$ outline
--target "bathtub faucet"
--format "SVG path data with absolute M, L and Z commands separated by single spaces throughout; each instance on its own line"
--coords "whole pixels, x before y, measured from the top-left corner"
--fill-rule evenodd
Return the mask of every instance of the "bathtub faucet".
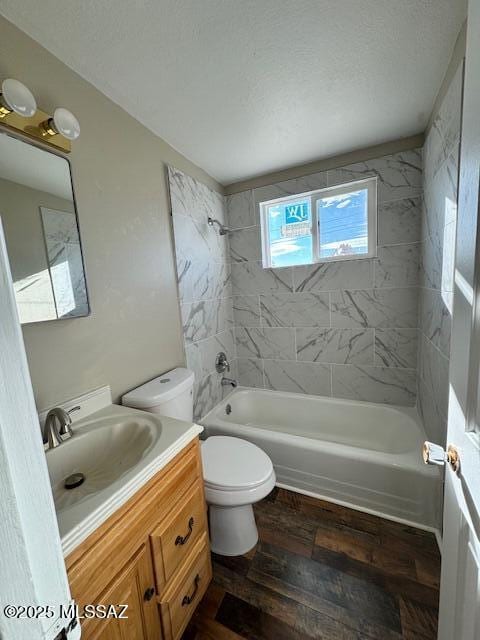
M 229 386 L 229 385 L 234 388 L 236 388 L 238 384 L 236 380 L 230 378 L 224 377 L 222 377 L 221 381 L 221 385 L 224 386 Z

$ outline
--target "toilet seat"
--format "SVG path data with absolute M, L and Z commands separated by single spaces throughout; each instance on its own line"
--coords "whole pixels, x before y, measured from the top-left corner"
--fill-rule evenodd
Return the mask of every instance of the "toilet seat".
M 235 506 L 252 504 L 262 499 L 268 495 L 275 485 L 276 477 L 271 460 L 259 447 L 243 439 L 227 436 L 212 436 L 202 443 L 201 452 L 207 503 L 222 506 Z
M 206 485 L 213 489 L 233 491 L 252 489 L 265 483 L 269 478 L 273 470 L 273 466 L 271 460 L 259 447 L 243 439 L 227 436 L 212 436 L 202 443 L 202 459 L 204 479 Z
M 205 494 L 206 502 L 210 505 L 216 505 L 222 507 L 232 507 L 244 505 L 251 505 L 265 498 L 273 489 L 275 485 L 276 479 L 275 473 L 272 468 L 271 475 L 267 478 L 265 482 L 253 488 L 233 491 L 225 489 L 217 489 L 205 484 Z

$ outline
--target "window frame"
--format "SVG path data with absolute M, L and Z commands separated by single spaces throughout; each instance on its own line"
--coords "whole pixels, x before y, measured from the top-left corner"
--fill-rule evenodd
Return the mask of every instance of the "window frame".
M 261 230 L 262 262 L 263 268 L 290 268 L 294 266 L 307 266 L 311 264 L 320 264 L 328 262 L 334 262 L 377 258 L 377 219 L 378 215 L 377 198 L 377 176 L 370 176 L 363 179 L 338 184 L 311 191 L 286 196 L 265 201 L 259 203 Z M 367 193 L 367 216 L 368 250 L 365 254 L 353 254 L 342 256 L 334 256 L 327 258 L 320 258 L 320 221 L 318 217 L 317 202 L 327 197 L 349 193 L 356 191 L 364 190 L 366 187 Z M 269 237 L 270 237 L 269 228 L 268 207 L 300 199 L 309 199 L 312 225 L 312 262 L 278 267 L 272 265 Z

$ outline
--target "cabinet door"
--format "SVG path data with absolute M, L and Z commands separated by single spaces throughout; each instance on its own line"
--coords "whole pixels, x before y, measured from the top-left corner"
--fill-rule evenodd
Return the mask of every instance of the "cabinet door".
M 113 583 L 98 600 L 98 604 L 112 605 L 129 605 L 125 613 L 128 619 L 111 618 L 103 620 L 97 619 L 85 620 L 82 626 L 82 638 L 88 640 L 161 640 L 162 636 L 160 626 L 159 614 L 154 591 L 148 591 L 154 588 L 154 580 L 150 557 L 146 548 L 142 548 L 130 563 L 125 567 L 115 579 Z

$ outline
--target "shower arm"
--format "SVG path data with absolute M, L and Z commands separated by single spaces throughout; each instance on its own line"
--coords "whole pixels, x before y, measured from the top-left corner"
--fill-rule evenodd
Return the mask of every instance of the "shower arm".
M 208 217 L 207 221 L 209 226 L 213 226 L 216 225 L 218 226 L 220 235 L 226 235 L 234 232 L 240 230 L 238 229 L 232 229 L 222 224 L 221 222 L 214 218 L 210 217 Z

